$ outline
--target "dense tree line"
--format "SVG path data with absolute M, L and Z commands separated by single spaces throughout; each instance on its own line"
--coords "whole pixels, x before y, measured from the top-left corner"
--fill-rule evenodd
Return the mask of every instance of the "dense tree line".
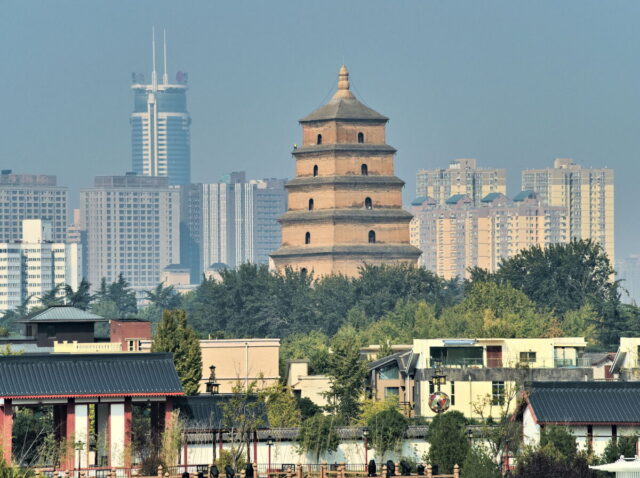
M 313 369 L 322 370 L 327 364 L 329 340 L 343 327 L 349 325 L 355 329 L 361 343 L 388 345 L 426 337 L 483 336 L 514 337 L 563 335 L 586 336 L 591 344 L 605 348 L 616 347 L 619 336 L 640 334 L 639 310 L 636 306 L 621 303 L 622 284 L 616 281 L 612 265 L 600 246 L 590 241 L 573 241 L 544 248 L 533 247 L 502 261 L 494 274 L 481 269 L 472 269 L 468 280 L 445 280 L 424 269 L 404 266 L 362 266 L 359 278 L 349 278 L 339 275 L 315 278 L 310 274 L 290 270 L 280 273 L 271 272 L 266 265 L 245 264 L 235 269 L 222 270 L 220 280 L 206 279 L 193 291 L 184 295 L 178 294 L 173 287 L 161 284 L 145 294 L 149 304 L 138 311 L 134 292 L 122 276 L 110 284 L 103 280 L 93 295 L 89 293 L 90 285 L 84 280 L 76 291 L 68 287 L 57 288 L 39 298 L 43 307 L 58 303 L 68 303 L 106 317 L 139 316 L 159 324 L 163 310 L 184 309 L 189 325 L 202 337 L 278 337 L 284 339 L 283 358 L 300 358 L 301 350 L 305 349 Z M 5 313 L 0 325 L 15 329 L 15 320 L 25 315 L 29 306 L 25 305 Z

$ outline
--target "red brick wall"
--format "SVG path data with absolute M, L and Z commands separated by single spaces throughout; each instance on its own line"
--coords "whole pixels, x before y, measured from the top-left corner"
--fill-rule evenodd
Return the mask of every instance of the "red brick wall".
M 151 322 L 135 321 L 128 321 L 110 320 L 110 340 L 112 343 L 117 342 L 121 343 L 122 349 L 123 351 L 127 351 L 127 339 L 151 339 Z

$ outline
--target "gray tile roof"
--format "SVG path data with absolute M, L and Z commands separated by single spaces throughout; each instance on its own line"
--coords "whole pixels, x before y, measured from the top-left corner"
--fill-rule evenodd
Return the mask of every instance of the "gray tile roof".
M 182 388 L 170 354 L 166 353 L 139 353 L 133 354 L 119 353 L 117 354 L 53 354 L 6 356 L 0 357 L 0 398 L 26 398 L 83 396 L 182 395 Z
M 299 222 L 333 221 L 342 222 L 386 223 L 409 222 L 413 215 L 402 209 L 339 209 L 321 210 L 315 210 L 289 211 L 284 214 L 278 219 L 280 223 Z
M 398 244 L 368 243 L 366 244 L 334 245 L 335 246 L 318 246 L 282 247 L 275 252 L 271 253 L 271 257 L 288 257 L 302 255 L 306 256 L 317 255 L 321 256 L 330 255 L 349 255 L 362 256 L 363 265 L 371 257 L 383 256 L 388 259 L 396 259 L 417 258 L 422 254 L 421 250 L 409 244 Z
M 347 152 L 355 153 L 363 155 L 370 154 L 393 154 L 398 151 L 392 146 L 385 144 L 357 143 L 335 143 L 333 144 L 310 145 L 297 148 L 292 151 L 293 156 L 307 156 L 312 154 L 315 155 L 322 153 L 333 152 L 338 152 L 342 153 Z
M 571 423 L 594 424 L 600 423 L 619 424 L 640 423 L 640 382 L 533 382 L 528 396 L 528 400 L 539 423 Z
M 205 430 L 226 428 L 230 423 L 224 418 L 225 406 L 231 400 L 238 399 L 240 404 L 242 402 L 244 395 L 230 394 L 223 394 L 213 395 L 203 394 L 198 396 L 180 397 L 174 400 L 174 407 L 180 410 L 180 416 L 184 420 L 187 430 Z M 248 402 L 257 404 L 255 408 L 249 408 L 255 412 L 259 429 L 268 428 L 269 425 L 265 407 L 263 403 L 256 403 L 258 399 L 257 396 L 249 396 Z M 236 405 L 232 405 L 229 409 L 234 409 Z
M 306 177 L 300 177 L 290 180 L 286 186 L 289 189 L 300 187 L 306 188 L 312 186 L 336 185 L 357 186 L 402 186 L 406 183 L 396 176 L 370 176 L 350 175 L 348 176 L 328 176 Z
M 300 123 L 319 121 L 340 120 L 359 120 L 384 122 L 389 121 L 387 117 L 366 106 L 354 97 L 336 98 L 334 97 L 326 104 L 300 120 Z
M 45 310 L 37 312 L 22 319 L 18 322 L 67 322 L 71 321 L 78 322 L 90 322 L 107 321 L 104 317 L 70 306 L 51 306 Z

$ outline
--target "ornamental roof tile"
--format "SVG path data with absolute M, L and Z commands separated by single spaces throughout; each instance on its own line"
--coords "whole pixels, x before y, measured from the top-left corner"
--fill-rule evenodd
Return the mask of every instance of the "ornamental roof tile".
M 0 398 L 36 398 L 118 396 L 129 396 L 152 395 L 160 396 L 173 395 L 183 395 L 182 388 L 170 353 L 137 353 L 133 354 L 119 353 L 116 354 L 73 354 L 65 355 L 49 354 L 0 357 Z
M 614 424 L 635 423 L 640 423 L 640 382 L 532 382 L 530 391 L 527 400 L 532 408 L 538 423 L 558 423 L 562 424 L 581 423 L 595 424 L 600 423 Z
M 104 317 L 70 306 L 51 306 L 43 311 L 39 311 L 32 314 L 19 321 L 20 322 L 92 322 L 107 321 Z

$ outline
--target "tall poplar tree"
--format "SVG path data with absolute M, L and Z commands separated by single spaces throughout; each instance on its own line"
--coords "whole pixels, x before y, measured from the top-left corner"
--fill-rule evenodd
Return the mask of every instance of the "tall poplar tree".
M 198 337 L 194 330 L 187 324 L 186 315 L 183 310 L 165 310 L 161 321 L 157 327 L 152 346 L 152 352 L 169 352 L 173 354 L 173 360 L 184 391 L 186 395 L 194 395 L 198 393 L 199 385 L 202 375 L 202 357 Z

